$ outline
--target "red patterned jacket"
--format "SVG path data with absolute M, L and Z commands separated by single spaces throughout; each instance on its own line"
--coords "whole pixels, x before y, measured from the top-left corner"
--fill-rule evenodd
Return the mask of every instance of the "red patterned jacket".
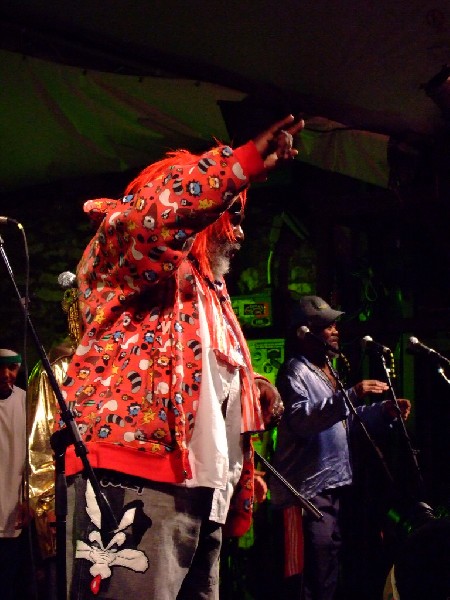
M 202 284 L 204 280 L 188 258 L 195 234 L 215 220 L 226 210 L 237 193 L 264 173 L 263 162 L 253 142 L 234 150 L 222 145 L 205 154 L 195 164 L 171 168 L 164 176 L 149 182 L 136 193 L 119 200 L 94 200 L 86 203 L 85 211 L 104 215 L 98 231 L 85 250 L 77 270 L 81 312 L 85 328 L 83 337 L 70 365 L 63 389 L 68 405 L 73 410 L 92 467 L 110 469 L 156 481 L 181 482 L 191 477 L 187 446 L 194 428 L 201 381 L 201 348 L 198 317 L 198 286 L 208 295 L 206 303 L 214 301 L 214 291 Z M 252 375 L 248 349 L 228 299 L 220 304 L 228 319 L 234 319 L 248 368 L 241 371 L 242 390 L 242 432 L 263 430 L 260 404 Z M 243 499 L 246 512 L 250 509 L 252 470 L 250 449 L 239 489 L 248 497 Z M 66 453 L 66 474 L 70 475 L 83 469 L 72 445 Z

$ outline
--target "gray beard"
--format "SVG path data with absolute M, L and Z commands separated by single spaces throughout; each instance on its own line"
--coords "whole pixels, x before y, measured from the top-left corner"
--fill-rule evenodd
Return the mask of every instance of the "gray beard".
M 208 256 L 212 273 L 215 279 L 220 280 L 230 271 L 231 263 L 231 259 L 235 252 L 240 249 L 240 244 L 236 242 L 213 240 L 208 245 Z

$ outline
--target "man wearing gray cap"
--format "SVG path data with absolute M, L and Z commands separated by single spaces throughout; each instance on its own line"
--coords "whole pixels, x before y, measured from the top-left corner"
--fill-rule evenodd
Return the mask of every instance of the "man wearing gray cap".
M 285 411 L 278 428 L 277 446 L 274 458 L 274 465 L 294 488 L 324 514 L 323 519 L 318 521 L 309 514 L 301 515 L 293 495 L 275 479 L 271 482 L 272 506 L 284 510 L 285 536 L 285 548 L 289 548 L 289 561 L 285 563 L 285 576 L 302 573 L 302 584 L 297 596 L 303 600 L 333 600 L 337 590 L 341 541 L 340 520 L 340 502 L 345 489 L 352 483 L 352 470 L 348 439 L 349 430 L 354 424 L 354 416 L 350 413 L 345 395 L 338 386 L 328 360 L 339 354 L 339 336 L 336 321 L 345 313 L 334 309 L 319 296 L 303 296 L 293 309 L 289 332 L 291 347 L 287 349 L 286 359 L 278 374 L 277 385 L 284 403 Z M 387 384 L 377 380 L 363 380 L 346 391 L 347 397 L 355 407 L 358 415 L 371 432 L 383 431 L 392 419 L 392 400 L 387 400 L 369 405 L 356 405 L 367 394 L 381 394 L 389 389 Z M 303 528 L 303 546 L 298 555 L 299 559 L 296 564 L 291 563 L 295 554 L 289 532 L 301 540 Z M 410 406 L 409 400 L 398 400 L 404 419 L 408 415 Z M 298 525 L 295 531 L 294 522 Z
M 2 594 L 2 600 L 8 600 L 16 597 L 14 585 L 20 565 L 21 542 L 20 537 L 22 521 L 22 506 L 21 501 L 22 479 L 24 470 L 26 453 L 26 392 L 15 384 L 22 360 L 20 354 L 12 350 L 3 348 L 0 352 L 0 582 Z

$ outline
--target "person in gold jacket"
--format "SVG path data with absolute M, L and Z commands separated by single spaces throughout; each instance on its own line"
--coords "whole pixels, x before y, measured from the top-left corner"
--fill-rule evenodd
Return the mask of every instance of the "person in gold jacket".
M 56 533 L 55 524 L 55 469 L 51 438 L 54 428 L 54 416 L 56 409 L 57 399 L 46 371 L 41 360 L 34 367 L 28 379 L 29 413 L 29 421 L 31 425 L 29 436 L 29 491 L 30 505 L 34 518 L 39 554 L 44 566 L 46 597 L 50 598 L 52 593 L 56 591 L 55 580 Z M 50 350 L 48 359 L 57 383 L 61 384 L 66 376 L 67 368 L 80 338 L 81 329 L 79 317 L 75 276 L 66 271 L 57 279 L 65 289 L 61 307 L 67 315 L 69 335 Z

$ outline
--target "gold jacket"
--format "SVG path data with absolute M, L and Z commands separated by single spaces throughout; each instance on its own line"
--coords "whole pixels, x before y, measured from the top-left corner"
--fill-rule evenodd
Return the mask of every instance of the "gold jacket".
M 40 360 L 32 370 L 28 383 L 28 393 L 30 409 L 29 420 L 31 427 L 29 438 L 29 459 L 30 463 L 29 482 L 29 488 L 30 506 L 34 513 L 38 542 L 43 559 L 56 555 L 55 518 L 54 510 L 55 490 L 53 452 L 50 443 L 50 438 L 54 430 L 53 423 L 57 400 L 45 370 Z M 53 351 L 54 358 L 50 363 L 58 385 L 64 380 L 68 365 L 73 353 L 73 347 L 64 344 Z

